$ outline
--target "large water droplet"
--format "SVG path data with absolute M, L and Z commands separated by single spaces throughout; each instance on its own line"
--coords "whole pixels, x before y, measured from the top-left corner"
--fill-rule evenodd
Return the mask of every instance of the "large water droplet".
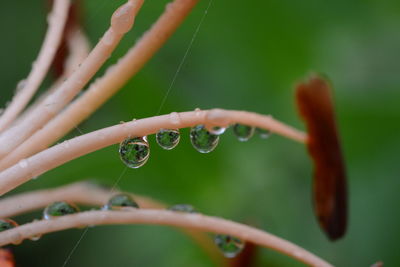
M 79 208 L 74 205 L 74 204 L 62 201 L 58 201 L 60 202 L 55 202 L 47 206 L 44 211 L 43 214 L 44 219 L 48 220 L 51 219 L 55 217 L 62 216 L 79 212 Z
M 136 137 L 134 138 L 129 138 L 123 141 L 120 145 L 119 151 L 121 160 L 130 168 L 138 168 L 142 166 L 146 163 L 148 159 L 150 154 L 150 150 L 148 142 L 146 137 Z
M 19 225 L 16 222 L 10 219 L 0 219 L 0 232 L 13 228 L 17 227 Z
M 219 140 L 219 136 L 211 133 L 203 126 L 205 125 L 197 125 L 191 129 L 190 134 L 191 143 L 196 150 L 202 153 L 208 153 L 214 150 L 218 144 Z
M 256 132 L 262 139 L 266 139 L 270 137 L 272 133 L 270 132 L 272 131 L 260 128 L 256 128 Z
M 137 204 L 129 194 L 121 193 L 122 194 L 118 194 L 110 198 L 106 205 L 105 205 L 103 209 L 108 210 L 119 210 L 125 207 L 128 207 L 139 208 L 138 204 Z
M 156 140 L 157 142 L 163 149 L 170 150 L 174 148 L 178 145 L 180 139 L 180 135 L 179 130 L 175 129 L 176 130 L 168 129 L 162 129 L 156 133 Z
M 192 205 L 188 204 L 177 204 L 168 208 L 168 210 L 180 212 L 193 213 L 198 213 L 198 212 Z
M 234 133 L 238 139 L 238 140 L 243 142 L 246 141 L 247 141 L 253 136 L 255 128 L 254 127 L 240 124 L 235 124 L 233 128 Z
M 232 258 L 238 255 L 243 249 L 245 245 L 245 243 L 241 240 L 239 238 L 228 235 L 216 235 L 214 241 L 215 243 L 219 248 L 222 252 L 224 256 L 228 258 Z

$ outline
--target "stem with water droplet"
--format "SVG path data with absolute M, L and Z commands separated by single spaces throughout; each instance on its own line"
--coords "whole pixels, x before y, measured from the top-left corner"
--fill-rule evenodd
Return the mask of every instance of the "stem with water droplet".
M 328 267 L 333 266 L 322 259 L 302 248 L 290 242 L 264 231 L 242 224 L 220 218 L 198 214 L 177 212 L 165 210 L 135 209 L 133 208 L 122 211 L 89 211 L 60 217 L 55 219 L 38 221 L 26 224 L 0 233 L 0 246 L 8 244 L 34 236 L 55 232 L 67 229 L 81 227 L 91 225 L 130 224 L 165 225 L 216 233 L 231 235 L 263 247 L 270 248 L 311 266 Z
M 17 91 L 15 96 L 0 118 L 0 132 L 1 132 L 8 128 L 15 119 L 26 106 L 39 87 L 48 71 L 61 42 L 65 25 L 67 20 L 70 4 L 70 0 L 55 0 L 53 6 L 52 10 L 48 17 L 49 26 L 42 46 L 35 62 L 32 67 L 31 71 L 26 80 L 24 87 Z
M 95 81 L 82 96 L 79 97 L 61 113 L 12 151 L 0 163 L 0 171 L 11 166 L 23 158 L 28 157 L 44 149 L 62 137 L 96 110 L 108 99 L 120 89 L 132 76 L 136 74 L 151 57 L 159 50 L 187 16 L 198 1 L 199 0 L 176 0 L 168 5 L 168 7 L 149 31 L 145 33 L 141 39 L 128 51 L 126 55 L 119 60 L 117 64 L 109 68 L 103 76 Z
M 301 143 L 306 142 L 306 134 L 274 119 L 270 116 L 249 112 L 218 109 L 213 110 L 195 111 L 177 113 L 178 121 L 174 115 L 172 121 L 170 114 L 142 119 L 116 125 L 73 138 L 36 154 L 30 158 L 24 159 L 23 166 L 16 164 L 0 173 L 0 196 L 5 193 L 41 174 L 76 158 L 114 144 L 119 143 L 127 137 L 137 136 L 139 137 L 154 134 L 161 129 L 174 129 L 190 127 L 201 124 L 211 126 L 216 126 L 225 127 L 235 123 L 239 123 L 265 129 L 277 134 L 281 135 Z
M 27 116 L 25 120 L 2 133 L 0 136 L 0 142 L 2 145 L 0 148 L 0 159 L 9 153 L 35 132 L 37 130 L 42 127 L 72 100 L 95 74 L 110 56 L 130 26 L 134 22 L 134 18 L 142 5 L 143 0 L 131 0 L 115 12 L 111 20 L 111 26 L 106 32 L 96 46 L 82 64 L 79 69 L 74 72 L 55 92 L 47 97 L 40 106 Z

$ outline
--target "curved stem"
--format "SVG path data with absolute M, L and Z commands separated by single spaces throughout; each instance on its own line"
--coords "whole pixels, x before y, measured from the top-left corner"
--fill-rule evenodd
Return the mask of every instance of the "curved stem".
M 0 159 L 9 153 L 35 132 L 44 125 L 68 104 L 73 98 L 89 81 L 109 57 L 127 31 L 133 26 L 134 18 L 139 10 L 144 0 L 129 0 L 126 4 L 117 9 L 114 13 L 111 20 L 111 25 L 99 42 L 82 64 L 54 93 L 48 96 L 40 106 L 27 116 L 25 120 L 2 133 L 0 136 L 0 142 L 2 145 L 0 148 Z
M 68 185 L 52 189 L 40 190 L 14 195 L 0 200 L 0 218 L 7 218 L 17 216 L 17 215 L 32 211 L 42 209 L 51 203 L 58 201 L 65 201 L 83 205 L 94 206 L 102 206 L 116 193 L 107 188 L 100 187 L 89 182 L 78 182 Z M 180 230 L 194 240 L 215 262 L 219 266 L 226 266 L 226 261 L 216 248 L 208 236 L 201 232 L 184 228 Z M 147 197 L 140 196 L 135 194 L 131 194 L 134 199 L 138 204 L 140 208 L 149 209 L 165 209 L 166 205 Z
M 168 115 L 157 116 L 133 121 L 98 130 L 66 141 L 41 152 L 27 159 L 23 159 L 17 164 L 7 169 L 0 173 L 0 195 L 1 195 L 30 180 L 46 172 L 71 160 L 100 149 L 120 142 L 130 136 L 143 136 L 154 134 L 161 129 L 170 129 L 192 127 L 196 125 L 203 124 L 209 127 L 217 126 L 226 127 L 234 123 L 239 123 L 261 128 L 267 129 L 273 132 L 287 137 L 299 142 L 304 143 L 306 139 L 305 134 L 268 116 L 244 111 L 233 111 L 217 109 L 202 111 L 198 110 L 194 111 L 178 113 L 174 112 Z
M 94 206 L 101 206 L 105 204 L 115 192 L 113 192 L 109 189 L 98 186 L 89 182 L 79 182 L 52 189 L 38 190 L 19 194 L 7 197 L 0 200 L 0 218 L 4 218 L 13 217 L 28 212 L 44 208 L 45 207 L 52 202 L 61 201 L 73 202 L 78 204 Z M 132 196 L 141 208 L 150 209 L 161 209 L 165 208 L 165 205 L 149 198 L 132 194 Z
M 327 267 L 332 265 L 300 247 L 290 242 L 261 230 L 256 229 L 249 226 L 215 217 L 207 216 L 199 214 L 191 214 L 176 212 L 165 210 L 143 210 L 134 208 L 121 211 L 88 211 L 49 220 L 45 220 L 29 223 L 0 233 L 0 246 L 21 241 L 30 237 L 63 230 L 91 225 L 126 224 L 139 224 L 162 225 L 181 227 L 198 230 L 235 236 L 243 240 L 268 248 L 278 251 L 306 264 L 313 266 Z
M 42 46 L 36 61 L 33 65 L 31 71 L 26 80 L 24 87 L 19 91 L 18 91 L 10 104 L 6 109 L 4 113 L 0 118 L 0 132 L 6 129 L 26 106 L 39 87 L 48 71 L 61 42 L 65 25 L 67 20 L 70 4 L 70 0 L 56 0 L 53 5 L 53 9 L 49 15 L 49 26 Z
M 199 0 L 176 0 L 169 4 L 166 10 L 148 32 L 146 32 L 143 36 L 127 54 L 119 60 L 117 64 L 109 68 L 104 75 L 93 83 L 83 95 L 69 105 L 66 109 L 47 124 L 41 129 L 36 132 L 25 141 L 5 156 L 0 164 L 0 171 L 11 166 L 20 160 L 45 149 L 62 137 L 86 118 L 102 105 L 109 98 L 119 90 L 131 77 L 136 74 L 151 57 L 158 51 L 187 16 L 198 1 Z

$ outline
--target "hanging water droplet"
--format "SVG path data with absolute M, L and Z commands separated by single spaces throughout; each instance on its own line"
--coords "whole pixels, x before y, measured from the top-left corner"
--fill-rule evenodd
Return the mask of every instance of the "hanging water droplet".
M 0 232 L 13 228 L 17 227 L 19 225 L 16 222 L 10 219 L 0 219 Z
M 272 131 L 260 128 L 256 128 L 256 131 L 259 136 L 263 139 L 266 139 L 270 137 L 272 133 L 270 132 Z
M 198 213 L 198 212 L 192 205 L 188 204 L 177 204 L 168 208 L 168 210 L 180 212 L 193 213 Z
M 55 202 L 47 206 L 44 211 L 43 214 L 44 219 L 48 220 L 53 218 L 55 217 L 62 216 L 79 212 L 79 208 L 77 207 L 73 204 L 67 202 L 61 201 L 57 202 Z
M 215 244 L 217 245 L 222 252 L 225 257 L 229 258 L 233 258 L 239 254 L 243 249 L 245 245 L 245 243 L 241 240 L 239 238 L 228 235 L 216 235 L 214 239 Z
M 37 235 L 30 236 L 29 239 L 32 241 L 37 241 L 43 236 L 41 234 L 37 234 Z M 34 219 L 33 222 L 36 222 L 40 220 Z
M 255 128 L 254 127 L 240 124 L 235 124 L 233 128 L 234 133 L 238 139 L 238 140 L 243 142 L 246 141 L 247 141 L 253 136 Z
M 122 194 L 118 194 L 110 198 L 106 205 L 102 208 L 105 210 L 119 210 L 125 207 L 128 207 L 139 208 L 138 204 L 134 201 L 132 197 L 128 194 L 120 193 Z
M 210 133 L 214 134 L 215 135 L 222 135 L 226 130 L 226 128 L 224 127 L 214 126 L 216 127 L 212 127 L 212 130 L 211 128 Z
M 162 129 L 156 133 L 156 140 L 157 142 L 163 149 L 170 150 L 176 147 L 178 144 L 180 140 L 180 134 L 178 129 Z
M 119 151 L 121 160 L 130 168 L 138 168 L 144 165 L 147 161 L 149 157 L 150 151 L 149 145 L 146 137 L 137 137 L 133 138 L 129 138 L 123 141 L 120 145 Z
M 198 125 L 194 127 L 193 127 L 190 132 L 190 136 L 191 142 L 194 148 L 201 153 L 208 153 L 214 150 L 218 144 L 219 140 L 219 136 L 211 133 L 203 126 L 205 125 Z

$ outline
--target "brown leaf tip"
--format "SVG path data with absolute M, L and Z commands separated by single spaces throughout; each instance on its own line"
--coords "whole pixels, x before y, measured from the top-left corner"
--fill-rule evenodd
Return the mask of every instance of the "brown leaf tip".
M 342 237 L 345 234 L 347 226 L 347 187 L 345 166 L 341 150 L 330 86 L 325 80 L 317 76 L 313 76 L 308 82 L 300 83 L 296 89 L 296 97 L 298 109 L 301 116 L 305 121 L 308 133 L 307 147 L 314 164 L 313 191 L 314 209 L 320 225 L 331 240 L 335 240 Z

